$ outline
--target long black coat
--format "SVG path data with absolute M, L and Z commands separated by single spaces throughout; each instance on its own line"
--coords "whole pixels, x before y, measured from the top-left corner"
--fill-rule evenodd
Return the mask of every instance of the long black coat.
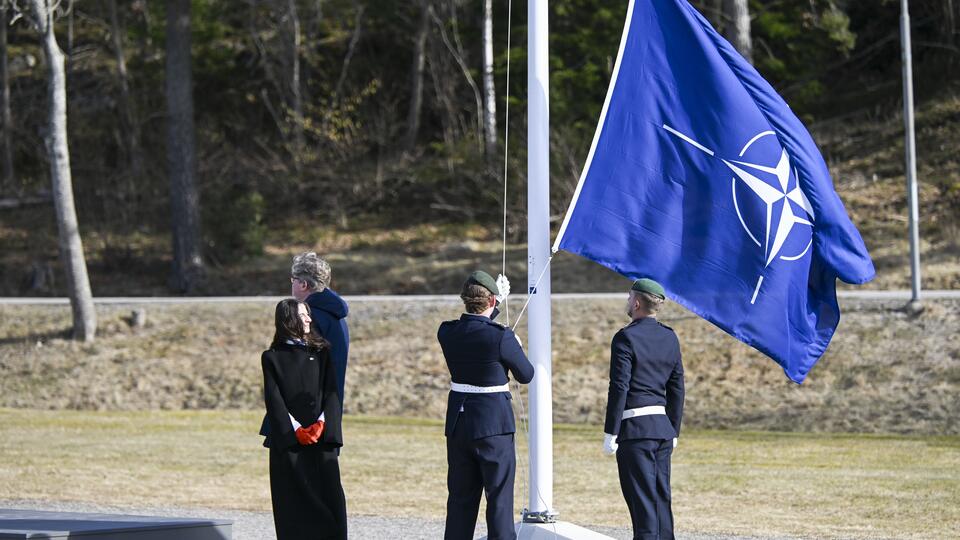
M 270 480 L 274 517 L 278 540 L 315 539 L 347 539 L 346 505 L 340 477 L 336 448 L 342 446 L 342 411 L 338 394 L 336 372 L 327 349 L 317 350 L 297 345 L 279 344 L 264 352 L 261 360 L 264 378 L 264 398 L 269 431 L 264 445 L 270 448 Z M 297 440 L 291 416 L 304 428 L 316 422 L 322 412 L 326 426 L 318 443 L 302 447 Z

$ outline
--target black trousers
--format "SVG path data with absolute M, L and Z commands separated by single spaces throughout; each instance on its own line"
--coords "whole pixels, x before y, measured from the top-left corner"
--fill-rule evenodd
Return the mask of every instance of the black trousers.
M 347 523 L 345 497 L 340 479 L 339 465 L 336 452 L 316 446 L 303 447 L 296 446 L 289 449 L 270 449 L 270 478 L 272 505 L 276 531 L 278 540 L 347 540 Z
M 513 433 L 474 439 L 458 437 L 456 431 L 447 439 L 448 483 L 447 511 L 444 540 L 469 540 L 473 538 L 478 513 L 481 494 L 485 492 L 487 500 L 486 519 L 489 540 L 516 540 L 513 511 L 513 495 L 516 464 Z
M 643 439 L 619 441 L 619 447 L 616 454 L 621 488 L 631 516 L 635 540 L 674 540 L 670 484 L 670 461 L 673 448 L 671 440 Z

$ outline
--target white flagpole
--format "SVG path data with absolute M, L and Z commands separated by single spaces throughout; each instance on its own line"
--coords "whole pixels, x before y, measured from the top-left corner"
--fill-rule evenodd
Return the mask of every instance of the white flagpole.
M 557 513 L 553 506 L 553 458 L 551 316 L 551 285 L 549 265 L 551 257 L 549 217 L 549 133 L 548 0 L 528 0 L 528 179 L 528 315 L 528 356 L 535 369 L 534 378 L 529 386 L 529 500 L 521 522 L 517 526 L 518 540 L 532 540 L 550 538 L 556 540 L 614 540 L 609 537 L 569 523 L 556 521 Z
M 918 205 L 918 192 L 916 168 L 916 156 L 912 72 L 911 33 L 908 0 L 901 0 L 901 17 L 900 21 L 901 31 L 904 114 L 905 132 L 906 175 L 907 181 L 909 224 L 911 279 L 912 298 L 911 305 L 915 308 L 919 309 L 921 287 L 920 272 L 918 222 L 919 218 Z
M 549 89 L 548 52 L 548 0 L 529 0 L 528 5 L 528 279 L 528 292 L 531 296 L 528 307 L 528 338 L 530 359 L 535 368 L 535 376 L 529 387 L 530 405 L 529 464 L 530 485 L 528 506 L 524 514 L 524 522 L 541 522 L 551 519 L 553 511 L 552 408 L 552 387 L 550 271 L 547 267 L 550 255 L 549 204 Z M 539 284 L 534 287 L 542 272 Z

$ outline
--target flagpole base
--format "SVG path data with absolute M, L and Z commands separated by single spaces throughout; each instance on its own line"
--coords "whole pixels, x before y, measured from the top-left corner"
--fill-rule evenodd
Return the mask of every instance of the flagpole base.
M 520 522 L 514 525 L 518 540 L 615 540 L 613 538 L 567 522 L 534 523 Z M 486 540 L 486 535 L 481 540 Z
M 555 523 L 557 520 L 558 513 L 554 511 L 548 510 L 537 512 L 524 509 L 522 513 L 522 523 Z

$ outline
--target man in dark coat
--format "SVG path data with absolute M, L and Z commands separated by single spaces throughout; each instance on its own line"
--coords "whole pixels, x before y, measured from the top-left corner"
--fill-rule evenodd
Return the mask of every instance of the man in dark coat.
M 331 269 L 328 263 L 312 252 L 304 252 L 294 258 L 291 269 L 291 293 L 298 301 L 305 302 L 310 309 L 314 331 L 330 343 L 330 351 L 337 375 L 338 390 L 342 406 L 344 398 L 345 375 L 347 366 L 349 346 L 349 332 L 346 320 L 348 313 L 348 305 L 336 292 L 329 288 L 331 277 Z
M 331 356 L 337 375 L 337 385 L 342 405 L 349 348 L 349 332 L 346 320 L 349 311 L 347 303 L 334 291 L 328 287 L 320 291 L 316 291 L 309 294 L 304 301 L 310 309 L 315 333 L 327 339 L 331 346 Z
M 670 540 L 674 539 L 670 484 L 670 461 L 680 430 L 684 397 L 683 372 L 679 342 L 673 330 L 657 321 L 656 316 L 665 299 L 663 287 L 654 281 L 644 278 L 635 281 L 629 294 L 627 312 L 633 321 L 618 332 L 612 340 L 610 378 L 605 424 L 604 452 L 609 455 L 616 454 L 621 488 L 631 515 L 635 540 Z
M 492 321 L 500 291 L 496 282 L 486 272 L 472 273 L 463 286 L 461 293 L 466 312 L 459 319 L 442 323 L 438 332 L 438 337 L 451 377 L 445 428 L 448 466 L 448 492 L 445 540 L 473 539 L 481 494 L 486 492 L 487 502 L 486 520 L 489 540 L 515 539 L 513 512 L 513 492 L 516 461 L 514 442 L 515 424 L 509 388 L 508 370 L 520 384 L 528 384 L 533 378 L 534 370 L 512 330 Z

